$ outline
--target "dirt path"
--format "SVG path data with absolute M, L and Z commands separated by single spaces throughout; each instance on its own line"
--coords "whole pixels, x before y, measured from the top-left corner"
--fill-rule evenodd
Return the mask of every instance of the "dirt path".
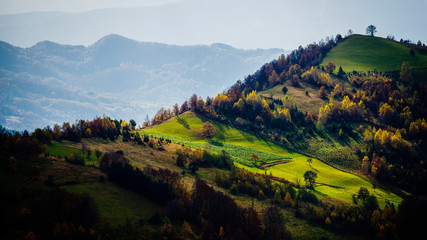
M 282 164 L 290 162 L 290 160 L 280 160 L 282 161 L 270 162 L 266 163 L 262 163 L 259 167 L 261 169 L 265 169 L 263 168 L 269 167 L 280 164 Z
M 342 189 L 346 190 L 346 188 L 332 185 L 327 184 L 323 183 L 316 183 L 316 185 L 322 186 L 326 186 L 338 189 Z
M 300 189 L 301 187 L 301 186 L 289 181 L 279 177 L 277 177 L 270 175 L 259 173 L 255 173 L 255 175 L 261 176 L 265 178 L 268 178 L 272 180 L 288 184 L 296 188 Z

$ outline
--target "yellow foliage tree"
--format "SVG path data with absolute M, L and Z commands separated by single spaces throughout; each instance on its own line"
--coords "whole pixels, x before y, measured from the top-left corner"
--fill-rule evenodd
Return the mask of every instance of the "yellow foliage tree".
M 284 199 L 285 204 L 289 206 L 292 205 L 292 200 L 291 196 L 289 192 L 287 192 Z
M 280 83 L 280 79 L 275 70 L 274 69 L 268 79 L 270 86 L 274 86 Z
M 368 172 L 369 174 L 370 168 L 370 161 L 368 156 L 364 156 L 363 160 L 362 161 L 362 171 L 367 174 Z
M 329 217 L 328 216 L 325 220 L 325 225 L 330 226 L 331 225 L 331 221 Z

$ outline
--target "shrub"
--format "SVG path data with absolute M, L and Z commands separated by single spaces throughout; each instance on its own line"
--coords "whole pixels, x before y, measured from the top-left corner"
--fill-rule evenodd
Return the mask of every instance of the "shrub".
M 282 91 L 284 94 L 285 96 L 288 91 L 288 89 L 285 85 L 282 89 Z
M 70 163 L 79 165 L 83 166 L 85 165 L 83 157 L 79 155 L 74 154 L 70 154 L 69 156 L 65 158 L 66 161 Z
M 319 202 L 318 198 L 312 193 L 309 191 L 305 189 L 300 189 L 298 192 L 298 197 L 299 197 L 301 201 L 308 202 L 317 205 Z

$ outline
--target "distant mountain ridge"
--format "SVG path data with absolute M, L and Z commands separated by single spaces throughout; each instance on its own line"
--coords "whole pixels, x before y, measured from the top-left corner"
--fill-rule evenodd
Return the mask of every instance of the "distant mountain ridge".
M 264 49 L 249 50 L 237 49 L 222 43 L 207 45 L 181 46 L 147 42 L 140 42 L 111 33 L 89 46 L 63 45 L 49 41 L 42 41 L 29 48 L 22 48 L 0 41 L 0 86 L 2 93 L 0 99 L 0 123 L 10 129 L 33 129 L 42 125 L 51 125 L 72 119 L 89 118 L 104 114 L 117 118 L 134 119 L 139 123 L 148 115 L 152 116 L 159 107 L 169 107 L 176 102 L 182 102 L 194 92 L 204 97 L 213 95 L 224 90 L 238 80 L 253 72 L 263 64 L 276 58 L 286 52 L 281 49 Z

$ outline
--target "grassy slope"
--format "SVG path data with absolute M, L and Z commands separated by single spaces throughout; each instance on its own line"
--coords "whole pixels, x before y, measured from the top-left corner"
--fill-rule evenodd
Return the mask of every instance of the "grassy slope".
M 158 137 L 166 137 L 178 143 L 182 143 L 193 148 L 199 148 L 208 147 L 215 151 L 219 151 L 223 149 L 230 153 L 235 160 L 243 164 L 255 166 L 262 162 L 266 162 L 282 160 L 289 158 L 300 157 L 300 155 L 264 140 L 245 132 L 217 122 L 212 122 L 217 130 L 217 133 L 213 139 L 209 140 L 199 136 L 198 132 L 202 125 L 206 120 L 199 117 L 192 113 L 187 113 L 177 118 L 173 118 L 165 124 L 159 125 L 153 128 L 142 131 L 141 133 Z M 258 154 L 260 158 L 258 162 L 253 163 L 249 161 L 249 157 L 254 153 Z M 276 154 L 276 152 L 286 152 L 286 157 L 280 154 Z
M 309 85 L 297 88 L 292 86 L 289 82 L 285 84 L 281 84 L 269 89 L 259 92 L 259 95 L 270 98 L 281 99 L 286 98 L 282 91 L 283 86 L 286 86 L 288 89 L 287 95 L 292 97 L 297 105 L 298 109 L 304 112 L 309 112 L 313 114 L 317 114 L 321 106 L 326 104 L 329 100 L 324 100 L 320 98 L 318 92 L 319 88 L 315 88 Z M 310 92 L 308 96 L 304 93 L 307 91 Z
M 217 130 L 217 136 L 213 139 L 215 145 L 210 144 L 213 142 L 197 136 L 195 132 L 199 130 L 202 124 L 205 120 L 197 116 L 193 113 L 186 113 L 179 118 L 174 118 L 164 123 L 149 129 L 143 131 L 143 133 L 152 134 L 159 136 L 170 137 L 173 141 L 186 140 L 186 143 L 194 142 L 200 147 L 206 145 L 216 147 L 222 143 L 226 146 L 229 145 L 244 147 L 247 151 L 246 156 L 250 156 L 252 152 L 257 151 L 280 156 L 292 160 L 288 163 L 273 166 L 266 169 L 266 170 L 276 176 L 281 177 L 296 183 L 298 177 L 301 181 L 304 171 L 311 170 L 317 171 L 319 183 L 331 185 L 336 187 L 323 186 L 319 186 L 315 189 L 319 195 L 328 196 L 340 200 L 348 202 L 352 201 L 352 194 L 356 193 L 360 187 L 364 187 L 368 188 L 370 192 L 375 192 L 383 207 L 386 199 L 398 204 L 401 200 L 398 196 L 380 189 L 374 189 L 371 183 L 358 176 L 338 170 L 314 158 L 310 166 L 307 162 L 307 156 L 294 152 L 276 144 L 256 137 L 252 135 L 217 122 L 213 122 Z M 254 172 L 263 172 L 265 171 L 252 166 L 243 165 L 241 162 L 235 164 Z M 231 155 L 238 154 L 242 154 L 230 152 Z M 225 151 L 230 150 L 224 146 Z
M 81 148 L 81 144 L 79 145 L 75 145 L 75 144 L 71 146 L 69 142 L 65 141 L 64 143 L 57 143 L 55 142 L 51 144 L 49 144 L 46 152 L 50 154 L 50 155 L 64 157 L 73 154 L 80 156 L 83 156 L 87 164 L 95 164 L 97 163 L 97 159 L 95 153 L 95 151 L 92 151 L 90 156 L 88 160 L 86 151 L 84 157 L 83 154 Z
M 86 193 L 90 194 L 98 205 L 102 204 L 99 209 L 102 218 L 108 217 L 113 225 L 121 223 L 128 218 L 133 222 L 137 221 L 141 218 L 146 219 L 152 213 L 150 209 L 146 209 L 142 210 L 141 208 L 152 208 L 157 209 L 157 205 L 150 202 L 144 198 L 136 196 L 131 192 L 125 190 L 113 184 L 95 182 L 99 177 L 98 173 L 92 178 L 87 174 L 79 174 L 87 177 L 80 179 L 79 184 L 63 186 L 69 191 L 80 193 Z M 181 173 L 181 168 L 177 167 L 173 158 L 176 149 L 180 147 L 179 145 L 171 144 L 164 145 L 166 151 L 157 151 L 146 146 L 141 146 L 130 143 L 124 143 L 119 140 L 114 142 L 97 139 L 83 139 L 82 141 L 93 151 L 98 149 L 103 152 L 123 150 L 126 156 L 130 159 L 132 164 L 139 167 L 149 166 L 167 168 Z M 323 228 L 306 220 L 295 217 L 293 210 L 281 209 L 287 222 L 287 229 L 290 230 L 294 239 L 305 240 L 317 238 L 320 236 L 325 236 L 329 239 L 348 239 L 348 237 Z M 69 178 L 75 178 L 75 172 L 83 167 L 70 164 L 62 161 L 55 169 L 49 170 L 43 175 L 49 174 L 54 175 L 55 183 L 70 182 Z M 224 170 L 213 168 L 202 168 L 197 172 L 197 176 L 205 180 L 210 184 L 215 186 L 214 181 L 215 171 L 220 173 Z M 63 150 L 62 154 L 72 149 L 76 149 L 82 144 L 63 141 L 64 142 L 52 144 Z M 251 199 L 244 195 L 229 195 L 240 205 L 246 207 L 251 207 Z M 183 180 L 189 191 L 192 188 L 195 176 L 190 174 L 184 174 Z M 254 198 L 254 207 L 259 212 L 271 204 L 267 201 L 260 201 Z M 65 176 L 65 179 L 58 180 L 60 176 Z M 219 190 L 229 194 L 221 188 L 216 188 Z M 112 211 L 112 209 L 117 209 L 117 211 Z M 102 193 L 105 197 L 98 193 Z M 67 166 L 60 166 L 63 164 Z
M 334 71 L 337 72 L 340 65 L 346 72 L 355 70 L 360 71 L 376 70 L 379 71 L 389 71 L 400 70 L 403 61 L 408 61 L 410 65 L 411 69 L 422 68 L 427 67 L 427 56 L 416 52 L 414 56 L 410 56 L 410 48 L 407 47 L 393 41 L 377 37 L 372 37 L 361 35 L 351 35 L 339 44 L 328 53 L 321 64 L 324 65 L 330 61 L 334 62 L 338 68 Z
M 131 191 L 122 188 L 112 183 L 106 182 L 102 183 L 98 182 L 90 182 L 92 183 L 87 183 L 72 185 L 67 185 L 62 187 L 68 191 L 77 193 L 90 195 L 94 200 L 98 207 L 101 217 L 101 222 L 106 218 L 111 222 L 113 226 L 124 224 L 126 220 L 130 221 L 131 223 L 138 224 L 139 220 L 147 220 L 155 213 L 162 210 L 162 206 L 156 203 L 151 201 L 146 198 Z

